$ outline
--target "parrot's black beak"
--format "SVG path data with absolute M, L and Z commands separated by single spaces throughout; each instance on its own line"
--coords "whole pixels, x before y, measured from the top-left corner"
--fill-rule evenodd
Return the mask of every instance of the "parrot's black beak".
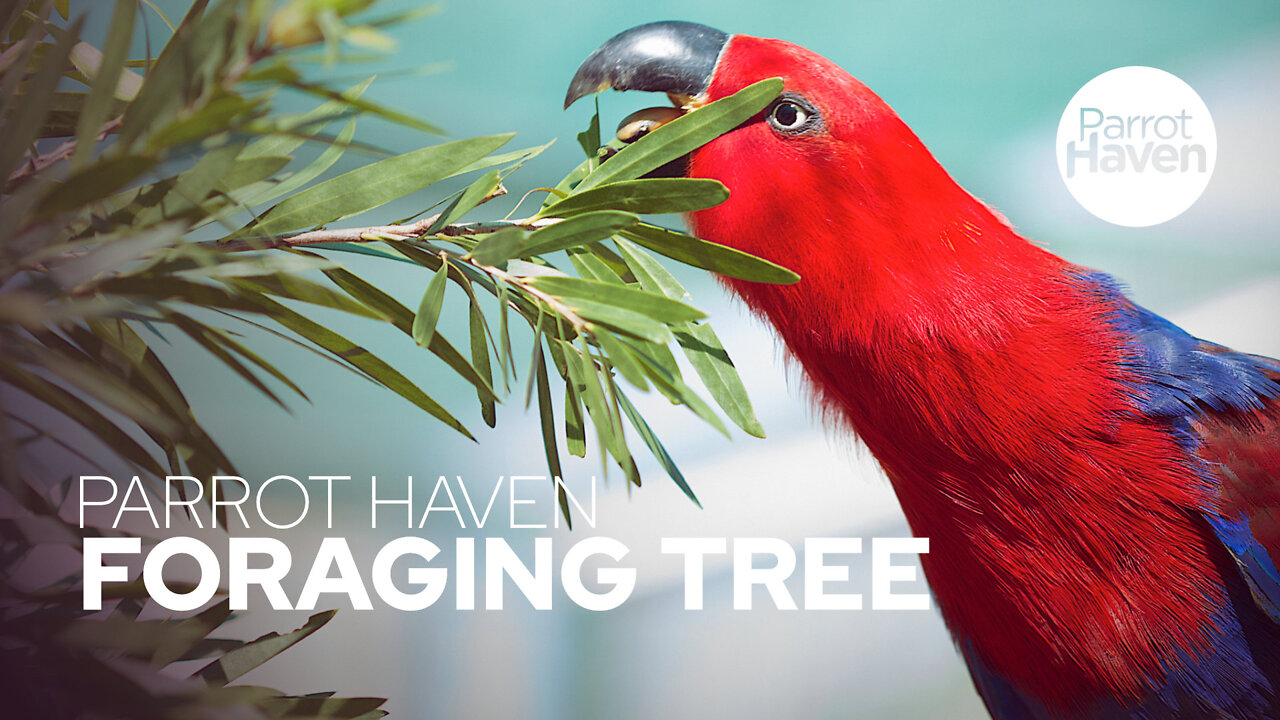
M 579 67 L 570 84 L 564 103 L 565 108 L 584 96 L 607 89 L 663 92 L 676 97 L 698 96 L 707 90 L 721 52 L 729 40 L 729 35 L 708 26 L 681 21 L 664 21 L 637 26 L 614 36 L 591 54 Z
M 608 89 L 665 92 L 676 107 L 644 109 L 629 116 L 618 126 L 617 139 L 629 144 L 702 103 L 722 51 L 729 41 L 729 35 L 708 26 L 680 21 L 664 21 L 637 26 L 614 36 L 591 54 L 579 67 L 570 84 L 564 103 L 566 109 L 580 98 Z M 686 155 L 648 173 L 645 177 L 683 177 L 686 173 L 688 159 Z M 601 148 L 605 161 L 617 150 L 611 147 Z

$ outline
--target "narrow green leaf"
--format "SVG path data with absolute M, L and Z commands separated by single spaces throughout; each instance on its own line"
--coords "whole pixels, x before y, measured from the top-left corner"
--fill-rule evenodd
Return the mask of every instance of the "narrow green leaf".
M 219 278 L 231 287 L 242 291 L 246 290 L 303 302 L 314 305 L 339 310 L 362 317 L 373 319 L 382 319 L 379 314 L 345 295 L 319 284 L 296 275 L 286 274 L 275 274 L 266 276 L 248 277 L 225 277 Z
M 768 261 L 726 246 L 702 240 L 689 235 L 642 223 L 621 233 L 627 238 L 644 247 L 683 263 L 731 277 L 750 281 L 777 284 L 792 284 L 800 281 L 800 276 L 792 271 Z
M 572 298 L 565 301 L 574 312 L 587 320 L 603 325 L 621 333 L 649 342 L 661 345 L 668 343 L 672 338 L 665 325 L 646 316 L 615 305 L 609 305 L 581 298 Z
M 276 235 L 293 230 L 323 224 L 380 206 L 437 182 L 464 166 L 488 154 L 511 139 L 511 133 L 467 139 L 420 149 L 373 163 L 320 183 L 286 199 L 264 214 L 260 221 L 246 228 L 248 232 L 260 235 Z
M 672 329 L 677 341 L 711 395 L 734 423 L 753 436 L 764 437 L 764 430 L 755 415 L 744 384 L 715 332 L 709 324 L 687 324 Z M 662 265 L 638 247 L 622 238 L 615 241 L 623 257 L 642 286 L 652 292 L 661 292 L 674 299 L 683 299 L 687 297 L 685 289 Z
M 645 351 L 648 346 L 644 348 L 628 343 L 647 374 L 662 394 L 674 402 L 681 403 L 685 405 L 698 416 L 728 438 L 729 432 L 720 419 L 709 406 L 678 377 L 667 370 L 652 355 Z
M 440 135 L 446 134 L 441 128 L 404 113 L 358 97 L 349 96 L 343 93 L 297 79 L 290 81 L 289 85 L 310 94 L 336 101 L 345 103 L 361 111 L 375 115 L 391 122 L 431 134 Z
M 601 143 L 601 135 L 599 114 L 597 113 L 592 118 L 587 129 L 577 135 L 577 139 L 588 159 L 593 159 L 597 157 L 597 153 Z
M 475 246 L 468 255 L 471 260 L 482 266 L 498 266 L 519 253 L 524 243 L 526 232 L 522 229 L 515 226 L 503 228 L 488 235 Z
M 541 428 L 545 454 L 553 483 L 558 479 L 563 477 L 555 429 L 555 422 L 550 387 L 545 358 L 542 353 L 541 346 L 536 347 L 537 359 L 535 370 Z M 572 519 L 566 494 L 564 488 L 557 483 L 557 500 L 562 514 L 569 528 L 572 529 Z M 548 346 L 552 343 L 548 338 Z
M 632 354 L 627 346 L 609 333 L 602 330 L 597 330 L 594 335 L 610 364 L 620 372 L 628 381 L 641 390 L 647 390 L 649 386 L 644 371 Z
M 695 494 L 669 454 L 652 429 L 640 414 L 625 394 L 619 393 L 617 397 L 619 404 L 638 434 L 662 467 L 685 495 L 696 505 L 701 509 L 701 505 Z
M 713 102 L 656 129 L 636 142 L 625 147 L 583 180 L 575 189 L 575 193 L 614 182 L 634 179 L 686 154 L 736 127 L 764 108 L 782 91 L 783 81 L 778 78 L 770 78 L 753 84 L 731 96 Z
M 615 182 L 571 195 L 550 205 L 539 212 L 539 217 L 570 217 L 586 212 L 608 209 L 647 214 L 688 212 L 714 206 L 728 199 L 728 189 L 717 180 L 688 178 L 655 178 Z
M 24 349 L 41 368 L 59 378 L 90 398 L 123 415 L 143 428 L 167 435 L 182 433 L 181 422 L 171 417 L 150 397 L 140 392 L 115 375 L 98 367 L 75 358 L 69 358 L 33 344 L 26 344 Z
M 313 633 L 330 621 L 337 611 L 330 610 L 311 616 L 303 626 L 291 632 L 284 634 L 270 633 L 229 652 L 200 670 L 195 674 L 211 686 L 220 687 L 238 678 L 269 660 Z
M 412 337 L 413 313 L 401 303 L 361 278 L 342 268 L 332 268 L 324 272 L 333 282 L 354 298 L 379 314 L 408 336 Z M 428 349 L 461 376 L 476 387 L 477 394 L 489 402 L 497 400 L 487 366 L 482 373 L 479 365 L 472 367 L 454 347 L 439 333 L 434 333 Z
M 223 308 L 233 310 L 261 313 L 262 309 L 251 301 L 220 287 L 169 277 L 118 277 L 105 280 L 97 286 L 100 291 L 134 298 L 139 301 L 155 303 L 167 300 L 178 300 L 197 306 Z
M 582 395 L 582 399 L 603 446 L 614 457 L 620 461 L 629 457 L 621 427 L 612 423 L 612 418 L 600 379 L 600 371 L 589 353 L 580 351 L 574 348 L 572 353 L 566 353 L 570 364 L 578 363 L 579 370 L 585 389 Z
M 293 159 L 288 156 L 272 156 L 260 155 L 247 158 L 243 152 L 237 160 L 231 167 L 227 174 L 219 179 L 218 188 L 224 192 L 228 192 L 266 180 L 285 168 Z
M 496 339 L 499 361 L 503 374 L 505 384 L 508 373 L 513 379 L 515 376 L 514 361 L 509 332 L 508 312 L 510 305 L 510 291 L 504 281 L 499 280 L 495 282 L 499 311 L 498 334 Z
M 588 249 L 575 247 L 568 249 L 566 253 L 578 274 L 584 279 L 595 280 L 621 286 L 626 284 L 617 272 Z
M 377 356 L 339 334 L 313 321 L 262 295 L 258 295 L 251 299 L 280 324 L 364 372 L 381 384 L 468 438 L 474 440 L 470 432 L 446 410 L 417 386 Z
M 500 173 L 499 169 L 493 169 L 483 175 L 469 186 L 442 212 L 440 216 L 428 229 L 424 234 L 428 235 L 435 234 L 445 227 L 452 224 L 478 205 L 500 186 Z
M 332 167 L 341 157 L 354 136 L 357 121 L 352 117 L 339 134 L 336 141 L 328 146 L 319 156 L 305 167 L 279 183 L 271 190 L 253 199 L 254 204 L 264 203 L 288 194 L 310 183 Z
M 601 211 L 582 215 L 538 229 L 529 235 L 519 251 L 519 256 L 524 257 L 547 254 L 561 250 L 605 239 L 623 229 L 635 226 L 639 220 L 634 214 L 614 211 Z
M 476 303 L 472 302 L 469 306 L 469 322 L 471 358 L 472 364 L 486 383 L 491 385 L 492 381 L 491 367 L 483 315 Z M 478 396 L 481 407 L 482 418 L 489 427 L 494 427 L 496 423 L 496 407 L 492 397 L 486 397 L 485 392 L 478 392 Z M 542 372 L 545 378 L 545 367 Z
M 541 208 L 545 208 L 570 194 L 573 190 L 592 170 L 594 161 L 589 158 L 570 171 L 552 190 L 544 200 Z
M 72 176 L 65 182 L 55 186 L 42 199 L 35 209 L 36 215 L 41 218 L 49 218 L 62 213 L 85 209 L 91 203 L 104 198 L 124 188 L 156 164 L 155 158 L 142 156 L 123 155 L 105 159 Z
M 73 171 L 82 168 L 91 157 L 99 130 L 115 108 L 116 88 L 126 61 L 135 21 L 136 0 L 117 0 L 107 34 L 102 60 L 79 117 L 75 133 L 77 144 L 71 163 Z
M 482 158 L 454 172 L 450 177 L 515 162 L 523 162 L 535 157 L 554 144 L 554 140 L 543 145 L 527 148 Z
M 134 225 L 148 225 L 166 219 L 181 218 L 196 209 L 201 217 L 207 213 L 203 207 L 207 197 L 233 166 L 246 141 L 240 139 L 206 152 L 190 169 L 178 176 L 175 184 L 153 205 L 139 211 L 134 220 Z
M 345 101 L 328 101 L 309 111 L 295 115 L 279 116 L 274 120 L 279 131 L 270 133 L 249 145 L 242 154 L 243 159 L 270 156 L 289 156 L 306 142 L 307 136 L 316 134 L 332 122 L 339 119 L 348 119 L 352 113 Z M 374 81 L 372 77 L 341 93 L 346 97 L 360 97 Z
M 265 105 L 265 98 L 249 99 L 235 93 L 221 91 L 193 112 L 181 115 L 174 121 L 153 132 L 148 139 L 147 147 L 157 150 L 175 147 L 199 141 L 236 128 L 243 125 L 251 118 L 257 116 Z
M 579 299 L 587 299 L 597 303 L 617 306 L 631 312 L 641 314 L 664 323 L 680 323 L 706 318 L 705 313 L 676 300 L 644 290 L 598 281 L 556 276 L 539 276 L 530 278 L 527 282 L 540 290 L 561 298 L 569 299 L 571 303 Z
M 284 410 L 288 408 L 283 401 L 258 377 L 219 343 L 215 333 L 200 323 L 180 313 L 173 312 L 166 316 L 170 322 L 224 365 L 235 373 Z
M 22 71 L 6 73 L 3 97 L 8 101 L 5 107 L 7 114 L 3 127 L 4 140 L 0 145 L 0 178 L 7 179 L 19 165 L 26 151 L 38 134 L 54 98 L 62 73 L 68 62 L 70 51 L 75 44 L 83 22 L 83 17 L 76 20 L 51 51 L 44 56 L 30 81 L 26 86 L 29 90 L 22 98 L 22 103 L 13 102 L 12 89 L 9 84 L 10 78 L 19 78 L 23 75 Z M 35 39 L 29 38 L 34 46 Z
M 441 264 L 440 268 L 428 284 L 421 301 L 412 326 L 412 335 L 415 341 L 421 346 L 427 346 L 432 338 L 441 312 L 448 275 L 448 267 L 447 262 Z
M 166 474 L 164 469 L 147 450 L 143 449 L 130 435 L 121 430 L 115 421 L 110 420 L 90 405 L 61 387 L 45 380 L 0 357 L 0 375 L 7 382 L 66 416 L 93 434 L 104 444 L 133 465 L 155 476 L 161 477 Z
M 215 253 L 212 258 L 178 259 L 149 268 L 148 272 L 157 274 L 170 273 L 176 276 L 190 278 L 263 278 L 260 282 L 273 288 L 273 293 L 291 297 L 293 291 L 288 288 L 296 281 L 300 294 L 311 292 L 322 294 L 323 302 L 315 303 L 348 310 L 350 303 L 341 306 L 334 304 L 344 302 L 346 298 L 334 299 L 334 293 L 291 274 L 335 267 L 335 262 L 317 257 L 311 258 L 276 252 L 261 253 Z M 368 314 L 357 310 L 351 310 L 359 314 Z

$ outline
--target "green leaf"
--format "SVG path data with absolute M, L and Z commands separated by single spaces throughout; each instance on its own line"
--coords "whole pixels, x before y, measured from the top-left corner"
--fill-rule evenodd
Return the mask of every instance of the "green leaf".
M 597 303 L 616 306 L 635 313 L 639 313 L 664 323 L 680 323 L 706 318 L 706 313 L 667 297 L 642 290 L 610 283 L 576 278 L 552 276 L 538 276 L 527 279 L 528 283 L 541 290 L 561 298 L 570 299 L 570 304 L 577 299 L 587 299 Z
M 468 257 L 477 264 L 483 266 L 498 266 L 520 253 L 526 233 L 523 229 L 513 226 L 501 229 L 485 237 L 469 252 Z
M 589 159 L 593 159 L 597 157 L 597 153 L 601 144 L 600 120 L 598 112 L 593 115 L 587 129 L 577 135 L 577 139 L 584 152 Z
M 588 248 L 569 248 L 566 253 L 578 274 L 585 279 L 596 280 L 621 286 L 625 284 L 621 277 L 612 267 L 596 256 Z
M 288 408 L 284 403 L 266 384 L 222 346 L 212 329 L 180 313 L 174 312 L 166 316 L 169 321 L 219 361 L 284 410 Z
M 233 287 L 304 302 L 314 305 L 339 310 L 362 317 L 373 319 L 383 319 L 378 313 L 344 295 L 324 286 L 296 275 L 288 274 L 274 274 L 254 277 L 223 278 L 224 281 Z M 325 267 L 332 267 L 332 263 L 328 263 Z M 306 258 L 292 258 L 297 261 Z
M 619 404 L 638 434 L 662 467 L 685 495 L 696 505 L 701 509 L 700 502 L 673 460 L 652 429 L 632 404 L 625 394 L 619 393 L 617 397 Z
M 597 367 L 594 360 L 588 352 L 580 352 L 575 348 L 569 347 L 566 352 L 566 357 L 570 365 L 578 364 L 579 375 L 585 388 L 582 399 L 602 444 L 613 457 L 621 462 L 630 457 L 626 447 L 623 428 L 613 420 L 600 378 L 600 371 Z
M 65 212 L 81 210 L 91 203 L 106 197 L 130 184 L 138 177 L 152 168 L 157 163 L 154 158 L 142 156 L 124 155 L 105 159 L 72 176 L 64 183 L 54 186 L 37 206 L 35 212 L 38 217 L 49 218 Z
M 90 158 L 100 128 L 114 109 L 117 85 L 124 69 L 135 21 L 136 0 L 117 0 L 109 27 L 101 63 L 98 67 L 98 74 L 91 87 L 79 116 L 75 134 L 77 145 L 72 160 L 72 170 L 81 168 Z
M 165 471 L 155 458 L 128 434 L 121 430 L 116 422 L 109 419 L 83 400 L 59 386 L 28 372 L 0 356 L 0 376 L 7 382 L 71 419 L 95 435 L 103 443 L 131 464 L 157 477 L 166 475 Z
M 97 288 L 103 292 L 132 297 L 140 301 L 158 302 L 168 300 L 179 300 L 196 306 L 221 308 L 259 313 L 263 310 L 252 301 L 216 286 L 169 277 L 118 277 L 102 281 Z
M 477 304 L 473 301 L 469 306 L 469 325 L 471 360 L 474 367 L 489 386 L 492 382 L 492 375 L 484 317 Z M 483 392 L 477 391 L 481 408 L 482 418 L 489 427 L 496 427 L 496 409 L 492 393 L 488 396 Z M 545 378 L 545 368 L 541 371 Z
M 176 223 L 165 223 L 136 233 L 130 236 L 101 243 L 85 254 L 49 263 L 53 279 L 63 289 L 74 289 L 96 278 L 121 269 L 163 248 L 170 247 L 182 237 L 183 227 Z
M 327 623 L 337 613 L 336 609 L 311 615 L 306 624 L 294 631 L 284 634 L 270 633 L 229 652 L 200 670 L 195 674 L 211 686 L 221 687 L 254 669 L 313 633 Z
M 270 133 L 249 145 L 242 154 L 242 158 L 252 158 L 266 156 L 289 156 L 306 141 L 308 136 L 317 133 L 332 122 L 339 119 L 347 119 L 351 113 L 345 101 L 328 101 L 309 111 L 300 114 L 275 117 L 275 126 L 278 130 Z M 374 81 L 372 77 L 341 93 L 345 97 L 360 97 Z
M 288 156 L 272 156 L 260 155 L 247 157 L 243 151 L 225 176 L 219 179 L 218 186 L 222 191 L 227 192 L 234 190 L 268 179 L 287 166 L 293 160 Z
M 500 184 L 500 173 L 499 169 L 493 169 L 483 175 L 462 192 L 440 215 L 424 234 L 431 235 L 452 224 L 468 212 L 473 209 L 498 188 Z
M 49 111 L 62 74 L 83 23 L 81 16 L 63 36 L 52 50 L 43 57 L 32 78 L 26 86 L 29 90 L 22 98 L 22 102 L 15 102 L 9 79 L 22 77 L 22 70 L 6 73 L 3 96 L 7 101 L 4 109 L 8 114 L 3 125 L 4 139 L 0 146 L 0 178 L 7 179 L 19 165 L 26 151 L 38 134 Z M 41 30 L 33 30 L 32 34 L 39 33 L 43 35 Z M 29 37 L 31 44 L 35 45 L 35 39 Z
M 673 374 L 643 348 L 628 343 L 654 385 L 665 396 L 674 402 L 682 403 L 702 419 L 728 438 L 729 433 L 719 418 L 709 406 L 681 380 L 677 374 Z
M 712 327 L 707 324 L 688 324 L 672 329 L 677 341 L 709 392 L 730 419 L 746 432 L 757 437 L 764 437 L 764 430 L 755 415 L 746 390 L 733 364 Z M 653 258 L 632 243 L 619 239 L 616 243 L 624 259 L 642 286 L 651 292 L 661 292 L 673 299 L 685 299 L 687 292 L 672 275 Z
M 345 103 L 361 111 L 375 115 L 391 122 L 431 134 L 440 135 L 446 134 L 441 128 L 401 112 L 361 98 L 357 96 L 350 96 L 341 92 L 332 90 L 319 85 L 296 79 L 286 83 L 293 87 L 313 95 L 328 98 L 334 101 Z
M 328 146 L 318 157 L 304 168 L 276 185 L 272 190 L 252 199 L 255 204 L 264 203 L 290 193 L 306 185 L 324 173 L 340 159 L 355 133 L 356 121 L 352 117 L 339 134 L 336 141 Z
M 570 171 L 552 190 L 544 200 L 542 207 L 545 208 L 565 197 L 593 170 L 593 160 L 589 158 Z
M 680 262 L 731 277 L 750 281 L 777 284 L 792 284 L 800 281 L 800 276 L 791 270 L 732 248 L 702 240 L 689 235 L 642 223 L 621 233 L 625 237 L 646 248 Z
M 625 228 L 629 228 L 638 224 L 638 219 L 634 214 L 614 211 L 601 211 L 582 215 L 541 228 L 530 234 L 518 252 L 523 257 L 546 254 L 573 247 L 605 239 Z
M 241 231 L 261 235 L 276 235 L 290 231 L 323 224 L 378 207 L 435 183 L 505 144 L 514 135 L 504 134 L 467 139 L 420 149 L 370 164 L 325 181 L 292 196 L 272 208 L 260 220 Z
M 594 335 L 612 366 L 618 370 L 628 381 L 641 390 L 647 390 L 649 386 L 643 369 L 625 344 L 618 340 L 611 334 L 602 330 L 597 330 Z
M 265 98 L 249 99 L 234 93 L 221 91 L 193 112 L 181 115 L 175 121 L 164 126 L 150 135 L 147 146 L 155 149 L 170 148 L 211 137 L 243 124 L 260 111 L 265 102 Z
M 715 206 L 727 199 L 729 195 L 727 188 L 717 180 L 689 178 L 657 178 L 615 182 L 579 192 L 553 203 L 539 212 L 538 217 L 570 217 L 586 212 L 607 209 L 649 214 L 689 212 Z
M 468 438 L 474 440 L 474 436 L 453 416 L 417 386 L 377 356 L 339 334 L 313 321 L 262 295 L 251 298 L 257 304 L 277 322 L 369 375 L 381 384 Z
M 178 218 L 199 207 L 201 215 L 207 214 L 203 207 L 206 199 L 225 175 L 230 172 L 245 144 L 245 140 L 237 140 L 209 151 L 202 155 L 195 165 L 178 177 L 176 182 L 155 205 L 139 211 L 134 221 L 134 225 L 146 225 L 165 219 Z
M 686 154 L 736 127 L 764 108 L 782 91 L 783 81 L 778 78 L 770 78 L 753 84 L 731 96 L 716 101 L 661 126 L 634 143 L 626 146 L 584 179 L 575 189 L 575 193 L 614 182 L 634 179 Z
M 155 667 L 164 667 L 182 658 L 211 633 L 229 619 L 231 615 L 229 600 L 225 599 L 196 615 L 174 623 L 169 623 L 165 633 L 161 634 L 162 642 L 151 657 L 151 664 Z
M 381 315 L 411 338 L 414 314 L 393 298 L 361 278 L 342 268 L 332 268 L 324 272 L 333 282 L 358 301 Z M 428 349 L 461 376 L 476 387 L 477 393 L 483 400 L 491 403 L 496 400 L 487 366 L 482 369 L 478 364 L 473 368 L 462 356 L 439 332 L 432 335 Z
M 345 299 L 334 299 L 334 293 L 326 288 L 317 288 L 310 282 L 290 274 L 314 270 L 321 270 L 337 266 L 335 262 L 317 257 L 311 258 L 276 252 L 262 253 L 214 253 L 212 258 L 201 257 L 196 260 L 172 261 L 151 269 L 150 272 L 167 272 L 179 277 L 194 278 L 243 278 L 286 275 L 278 279 L 264 278 L 262 282 L 276 289 L 272 293 L 292 297 L 290 285 L 296 281 L 300 294 L 317 293 L 324 297 L 323 301 L 315 303 L 368 315 L 357 309 L 351 309 L 350 302 L 339 306 Z
M 579 457 L 585 457 L 586 452 L 585 429 L 579 394 L 576 383 L 569 381 L 566 387 L 565 402 L 565 426 L 566 446 L 570 454 Z M 570 373 L 572 378 L 574 373 Z
M 566 304 L 576 313 L 585 319 L 600 324 L 627 335 L 649 342 L 664 345 L 671 341 L 672 337 L 665 325 L 646 316 L 618 306 L 605 304 L 581 298 L 565 299 Z
M 428 284 L 421 301 L 412 326 L 412 335 L 415 341 L 421 346 L 427 346 L 432 338 L 441 312 L 448 275 L 448 262 L 443 262 L 439 269 Z

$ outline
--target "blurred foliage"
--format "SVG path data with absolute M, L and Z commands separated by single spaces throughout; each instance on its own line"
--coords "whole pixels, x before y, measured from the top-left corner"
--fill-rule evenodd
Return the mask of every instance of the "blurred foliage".
M 295 378 L 248 347 L 246 329 L 305 347 L 408 401 L 454 432 L 472 438 L 463 422 L 391 365 L 304 310 L 340 311 L 397 328 L 475 388 L 481 420 L 493 426 L 496 407 L 523 372 L 525 404 L 537 403 L 550 471 L 560 476 L 559 448 L 585 456 L 589 438 L 636 486 L 641 482 L 632 450 L 638 440 L 693 501 L 693 491 L 623 388 L 657 391 L 725 433 L 719 414 L 683 380 L 673 349 L 679 347 L 726 418 L 753 435 L 763 435 L 741 382 L 714 332 L 655 254 L 724 274 L 766 282 L 795 282 L 796 275 L 770 263 L 641 221 L 639 214 L 691 211 L 724 201 L 728 191 L 717 181 L 642 177 L 744 121 L 778 94 L 781 82 L 768 81 L 680 118 L 601 161 L 598 117 L 580 139 L 589 157 L 552 190 L 537 215 L 517 221 L 463 222 L 466 213 L 504 192 L 503 179 L 542 147 L 498 153 L 512 135 L 460 139 L 393 156 L 355 139 L 356 119 L 375 117 L 431 134 L 435 126 L 362 98 L 369 82 L 339 90 L 305 79 L 306 63 L 342 63 L 347 46 L 381 49 L 390 44 L 379 28 L 429 13 L 369 18 L 373 0 L 198 0 L 174 23 L 147 0 L 116 0 L 102 48 L 81 40 L 83 18 L 72 17 L 67 0 L 33 0 L 0 10 L 0 177 L 6 178 L 0 203 L 0 437 L 4 501 L 0 515 L 0 569 L 7 575 L 0 601 L 0 655 L 14 717 L 379 717 L 380 700 L 301 696 L 227 684 L 319 628 L 333 613 L 322 613 L 294 632 L 243 642 L 209 637 L 231 616 L 225 601 L 184 620 L 138 621 L 146 597 L 138 583 L 113 586 L 114 608 L 98 615 L 82 612 L 77 572 L 48 588 L 23 587 L 21 565 L 39 544 L 76 548 L 83 537 L 117 531 L 81 527 L 60 517 L 73 502 L 71 476 L 53 484 L 33 468 L 50 447 L 100 469 L 105 453 L 144 477 L 236 475 L 234 464 L 200 422 L 156 347 L 170 334 L 185 336 L 229 371 L 283 407 L 282 389 L 306 399 Z M 467 172 L 478 176 L 434 217 L 350 231 L 320 229 Z M 424 267 L 422 300 L 415 312 L 336 261 L 346 251 Z M 155 57 L 129 58 L 142 13 L 157 14 L 173 34 Z M 464 354 L 436 328 L 443 313 L 468 313 L 469 341 Z M 317 107 L 298 115 L 273 111 L 273 99 L 284 90 L 316 97 Z M 348 150 L 382 157 L 340 175 L 329 171 Z M 520 321 L 534 330 L 530 349 L 513 350 L 510 327 Z M 173 662 L 213 659 L 185 680 Z M 466 305 L 445 303 L 449 284 L 462 290 Z M 296 154 L 309 144 L 323 149 L 305 163 Z

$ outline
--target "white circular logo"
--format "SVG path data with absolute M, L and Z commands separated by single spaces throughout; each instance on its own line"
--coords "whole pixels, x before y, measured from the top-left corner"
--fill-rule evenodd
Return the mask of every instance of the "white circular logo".
M 1110 70 L 1092 79 L 1075 94 L 1064 111 L 1057 132 L 1057 156 L 1060 173 L 1069 191 L 1084 208 L 1099 218 L 1117 225 L 1136 227 L 1156 225 L 1180 215 L 1198 199 L 1210 180 L 1216 161 L 1217 145 L 1214 123 L 1203 100 L 1188 84 L 1168 72 L 1150 67 L 1132 66 Z

